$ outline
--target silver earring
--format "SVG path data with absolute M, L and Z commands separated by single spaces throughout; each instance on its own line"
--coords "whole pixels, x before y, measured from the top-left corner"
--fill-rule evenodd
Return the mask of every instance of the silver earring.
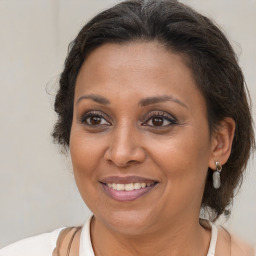
M 215 189 L 219 189 L 221 185 L 220 174 L 222 170 L 222 168 L 221 164 L 217 161 L 215 161 L 216 169 L 217 170 L 213 172 L 213 186 Z

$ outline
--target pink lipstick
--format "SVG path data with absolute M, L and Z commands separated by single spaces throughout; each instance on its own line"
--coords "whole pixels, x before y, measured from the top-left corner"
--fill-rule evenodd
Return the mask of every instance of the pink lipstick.
M 113 199 L 119 201 L 132 201 L 137 199 L 141 197 L 149 192 L 155 187 L 158 182 L 155 180 L 150 179 L 136 176 L 121 177 L 117 176 L 112 176 L 102 179 L 100 182 L 102 186 L 105 193 Z

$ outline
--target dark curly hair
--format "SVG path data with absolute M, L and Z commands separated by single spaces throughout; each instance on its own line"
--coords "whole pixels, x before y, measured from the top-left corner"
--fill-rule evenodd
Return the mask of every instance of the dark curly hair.
M 212 214 L 210 218 L 213 222 L 222 214 L 227 213 L 227 208 L 231 203 L 236 189 L 240 183 L 252 149 L 255 145 L 252 120 L 248 100 L 248 94 L 243 75 L 237 62 L 237 58 L 229 42 L 217 26 L 209 19 L 198 13 L 189 7 L 175 0 L 131 0 L 122 2 L 109 9 L 98 14 L 84 26 L 70 46 L 64 69 L 60 77 L 60 85 L 55 101 L 55 110 L 58 116 L 53 132 L 54 141 L 68 148 L 73 115 L 74 90 L 78 73 L 83 63 L 91 52 L 98 47 L 106 43 L 115 43 L 120 44 L 135 41 L 142 41 L 146 42 L 156 40 L 174 53 L 182 54 L 193 74 L 198 87 L 204 96 L 207 106 L 209 126 L 211 133 L 225 117 L 230 117 L 236 122 L 236 128 L 230 157 L 224 166 L 221 176 L 222 184 L 220 189 L 215 190 L 212 185 L 212 169 L 208 171 L 201 207 L 211 209 Z

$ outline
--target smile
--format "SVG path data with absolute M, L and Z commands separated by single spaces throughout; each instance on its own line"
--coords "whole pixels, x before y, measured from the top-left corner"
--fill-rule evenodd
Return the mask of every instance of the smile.
M 133 201 L 149 193 L 158 183 L 159 182 L 139 177 L 133 176 L 131 177 L 109 177 L 100 181 L 100 183 L 102 187 L 105 194 L 111 198 L 117 201 L 127 202 L 128 201 Z
M 129 191 L 138 190 L 143 188 L 152 186 L 155 183 L 153 182 L 149 183 L 133 183 L 125 184 L 111 183 L 107 183 L 106 185 L 111 188 L 118 191 Z

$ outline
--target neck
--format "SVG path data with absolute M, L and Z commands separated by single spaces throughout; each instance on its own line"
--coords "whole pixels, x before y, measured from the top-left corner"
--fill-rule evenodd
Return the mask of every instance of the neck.
M 210 239 L 210 231 L 200 226 L 199 221 L 192 222 L 191 219 L 185 220 L 184 219 L 180 222 L 176 221 L 172 223 L 167 223 L 162 229 L 140 234 L 133 235 L 121 234 L 108 228 L 101 222 L 94 218 L 91 225 L 91 234 L 93 247 L 95 252 L 95 256 L 105 256 L 122 255 L 131 256 L 136 255 L 140 256 L 144 255 L 151 256 L 155 255 L 162 256 L 178 256 L 182 255 L 199 256 L 206 256 L 209 247 Z

